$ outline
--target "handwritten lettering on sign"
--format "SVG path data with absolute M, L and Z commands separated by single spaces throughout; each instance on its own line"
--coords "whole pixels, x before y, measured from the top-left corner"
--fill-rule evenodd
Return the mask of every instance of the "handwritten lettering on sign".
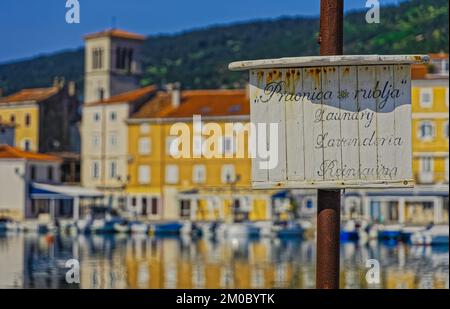
M 250 75 L 251 119 L 253 123 L 278 123 L 278 164 L 274 169 L 262 170 L 258 168 L 258 158 L 253 161 L 253 182 L 255 186 L 330 187 L 389 186 L 410 186 L 412 178 L 410 80 L 410 65 L 384 65 L 340 66 L 251 70 Z

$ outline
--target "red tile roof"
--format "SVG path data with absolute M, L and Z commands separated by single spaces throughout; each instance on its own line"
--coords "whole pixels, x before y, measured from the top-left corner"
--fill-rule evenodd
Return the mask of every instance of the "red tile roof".
M 119 29 L 109 29 L 102 31 L 98 32 L 89 34 L 84 36 L 85 40 L 89 39 L 103 37 L 113 37 L 126 39 L 139 40 L 145 40 L 145 36 Z
M 7 145 L 0 145 L 0 159 L 21 159 L 41 161 L 60 161 L 60 158 L 50 155 L 40 153 L 24 151 L 16 147 L 14 147 Z
M 181 102 L 178 108 L 173 108 L 171 101 L 171 95 L 167 92 L 160 92 L 151 100 L 143 105 L 139 111 L 134 114 L 131 118 L 177 118 L 192 117 L 193 115 L 212 116 L 237 116 L 250 114 L 250 106 L 245 90 L 226 90 L 218 89 L 216 90 L 194 90 L 182 91 L 181 96 Z
M 143 105 L 137 112 L 133 114 L 131 118 L 159 118 L 163 117 L 169 113 L 173 110 L 171 99 L 171 96 L 166 92 L 162 91 L 158 91 L 156 95 L 150 100 Z
M 23 89 L 15 93 L 5 97 L 0 98 L 0 103 L 31 102 L 29 101 L 37 102 L 44 101 L 58 92 L 60 88 L 56 87 L 51 87 L 47 88 L 41 88 L 27 89 Z
M 85 104 L 88 106 L 104 104 L 112 104 L 127 103 L 131 103 L 139 99 L 156 91 L 156 87 L 152 85 L 140 88 L 130 91 L 118 94 L 107 99 L 100 101 Z
M 442 59 L 448 59 L 449 57 L 450 56 L 446 53 L 440 52 L 442 53 L 433 53 L 429 54 L 431 60 Z

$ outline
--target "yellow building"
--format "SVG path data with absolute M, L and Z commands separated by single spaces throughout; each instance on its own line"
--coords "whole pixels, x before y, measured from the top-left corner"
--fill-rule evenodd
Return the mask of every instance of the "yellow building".
M 251 160 L 247 154 L 247 133 L 241 140 L 237 135 L 221 137 L 216 141 L 221 154 L 211 159 L 201 155 L 201 150 L 205 145 L 208 135 L 194 138 L 194 132 L 197 128 L 193 121 L 193 115 L 201 116 L 203 128 L 213 121 L 223 133 L 227 124 L 245 124 L 249 122 L 249 105 L 245 90 L 195 90 L 182 92 L 174 88 L 167 91 L 160 91 L 137 112 L 128 119 L 129 148 L 129 180 L 127 186 L 128 200 L 128 209 L 139 215 L 152 219 L 187 219 L 204 221 L 215 220 L 231 221 L 250 220 L 267 220 L 271 218 L 270 192 L 251 191 Z M 189 131 L 189 157 L 178 158 L 171 148 L 177 136 L 171 136 L 171 128 L 180 124 Z M 237 154 L 244 151 L 244 157 L 238 158 Z
M 431 61 L 435 69 L 431 69 L 431 74 L 424 72 L 426 74 L 413 74 L 412 89 L 412 111 L 413 165 L 413 169 L 417 185 L 444 184 L 448 184 L 449 176 L 449 95 L 448 91 L 449 87 L 448 72 L 448 55 L 442 54 L 431 55 Z

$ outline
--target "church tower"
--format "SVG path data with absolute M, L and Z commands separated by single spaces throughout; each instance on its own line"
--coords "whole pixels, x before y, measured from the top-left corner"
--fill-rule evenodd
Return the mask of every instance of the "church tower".
M 85 75 L 84 102 L 89 103 L 107 99 L 112 96 L 135 89 L 139 87 L 139 79 L 141 72 L 141 47 L 145 37 L 140 35 L 117 29 L 112 29 L 85 36 Z

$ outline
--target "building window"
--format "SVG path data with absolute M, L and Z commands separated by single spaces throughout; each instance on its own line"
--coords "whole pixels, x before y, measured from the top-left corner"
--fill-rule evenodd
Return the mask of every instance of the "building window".
M 110 177 L 112 179 L 116 178 L 117 174 L 117 163 L 114 161 L 110 162 L 109 178 Z
M 166 183 L 169 184 L 177 184 L 179 180 L 179 170 L 177 165 L 176 165 L 171 164 L 166 166 L 166 175 L 165 173 Z
M 144 155 L 149 155 L 151 152 L 151 142 L 149 138 L 140 138 L 138 141 L 138 148 L 139 154 Z
M 116 50 L 116 68 L 119 69 L 123 69 L 124 67 L 124 60 L 123 56 L 124 52 L 125 49 L 121 47 L 117 47 Z
M 103 101 L 104 99 L 104 88 L 98 88 L 98 99 L 99 101 Z
M 178 138 L 180 137 L 174 136 L 168 136 L 166 139 L 166 154 L 172 156 L 172 157 L 176 157 L 179 155 L 179 151 L 178 147 L 176 147 L 178 144 Z
M 181 218 L 189 218 L 190 216 L 190 207 L 191 209 L 190 201 L 188 200 L 181 200 L 180 203 L 180 212 L 179 214 Z
M 431 157 L 422 157 L 420 160 L 420 168 L 422 173 L 432 173 L 433 171 L 433 158 Z
M 420 139 L 425 140 L 429 140 L 433 139 L 434 135 L 434 126 L 432 122 L 430 121 L 424 121 L 419 124 L 419 128 L 418 135 Z
M 31 151 L 32 145 L 31 141 L 29 139 L 25 139 L 23 142 L 23 144 L 22 148 L 26 151 Z
M 109 142 L 110 146 L 115 147 L 117 144 L 118 143 L 117 136 L 116 132 L 111 132 L 109 135 Z
M 47 169 L 47 178 L 49 181 L 53 181 L 54 179 L 54 171 L 53 167 L 49 166 Z
M 11 115 L 10 116 L 10 121 L 13 125 L 14 124 L 16 119 L 14 114 L 13 114 Z
M 25 126 L 28 127 L 31 125 L 31 118 L 30 114 L 26 114 L 25 119 Z
M 100 137 L 99 133 L 93 133 L 91 138 L 92 144 L 93 147 L 96 148 L 99 146 L 100 142 Z
M 421 107 L 432 107 L 433 99 L 433 88 L 421 88 L 420 91 L 420 103 Z
M 92 66 L 93 69 L 102 69 L 103 65 L 103 49 L 101 48 L 94 48 L 93 50 L 92 57 L 93 61 Z
M 227 184 L 233 183 L 234 182 L 236 178 L 235 174 L 235 170 L 234 165 L 228 164 L 222 166 L 221 177 L 222 183 Z
M 206 182 L 206 169 L 205 165 L 194 165 L 193 168 L 193 183 L 200 184 L 202 184 Z
M 150 166 L 146 165 L 140 165 L 138 168 L 138 180 L 139 184 L 149 184 L 151 179 L 151 170 Z
M 133 60 L 133 56 L 134 52 L 133 49 L 121 47 L 117 47 L 116 50 L 116 67 L 117 69 L 126 70 L 127 72 L 131 72 Z
M 30 168 L 30 178 L 32 181 L 36 180 L 37 174 L 37 167 L 35 165 L 31 165 Z
M 98 179 L 100 174 L 100 165 L 98 161 L 94 161 L 96 162 L 92 162 L 91 171 L 91 177 L 94 179 Z
M 223 144 L 224 154 L 227 155 L 233 155 L 235 152 L 235 140 L 233 136 L 225 136 L 223 140 Z
M 117 117 L 117 113 L 113 111 L 109 113 L 110 117 L 111 122 L 112 121 L 116 121 Z
M 148 134 L 150 131 L 150 125 L 145 123 L 143 124 L 141 124 L 139 128 L 140 129 L 140 133 L 143 134 Z
M 157 215 L 158 213 L 158 199 L 154 197 L 154 198 L 151 199 L 151 214 L 153 215 Z
M 93 118 L 94 122 L 98 122 L 100 119 L 100 113 L 97 112 L 93 114 Z
M 131 200 L 131 205 L 132 207 L 136 207 L 137 205 L 137 198 L 136 197 L 132 197 Z

